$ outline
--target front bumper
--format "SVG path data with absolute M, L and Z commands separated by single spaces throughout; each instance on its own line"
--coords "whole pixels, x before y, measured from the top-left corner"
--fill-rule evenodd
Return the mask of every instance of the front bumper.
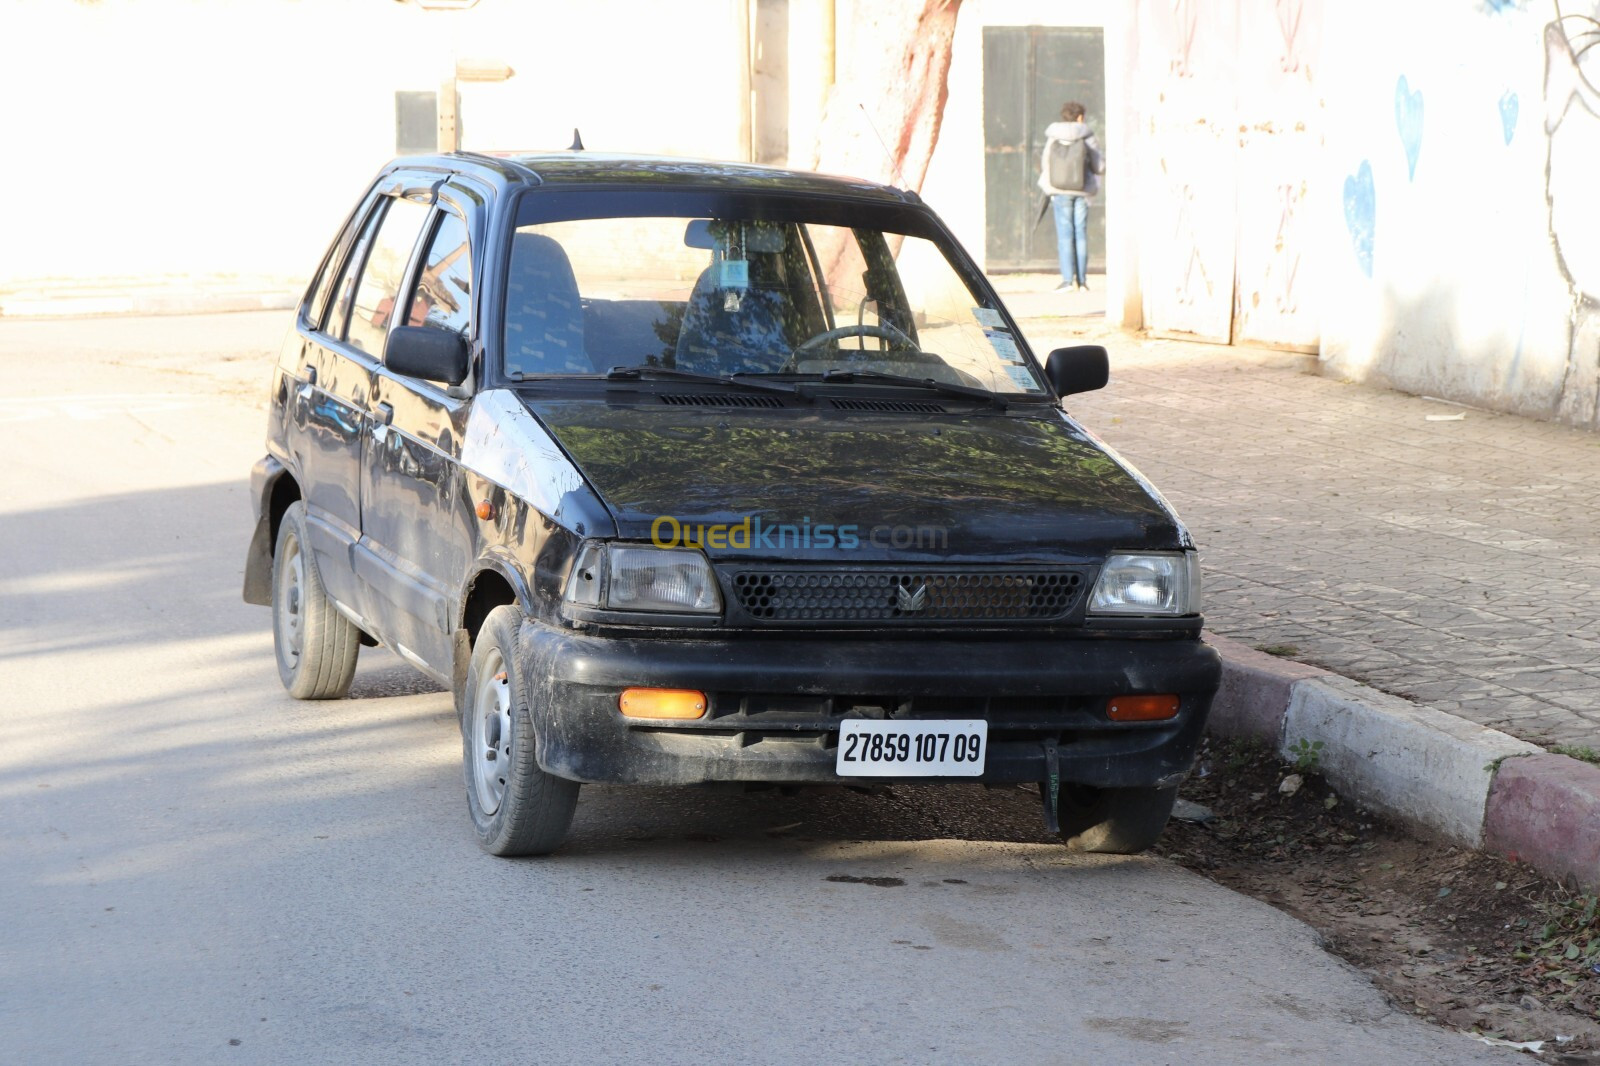
M 530 686 L 540 765 L 553 775 L 584 782 L 679 784 L 710 782 L 861 783 L 872 779 L 838 777 L 834 771 L 839 723 L 846 718 L 986 718 L 990 743 L 982 783 L 1039 781 L 1046 776 L 1045 740 L 1054 738 L 1062 781 L 1108 788 L 1173 784 L 1189 770 L 1220 675 L 1220 657 L 1196 640 L 1024 638 L 993 640 L 806 637 L 687 639 L 604 637 L 566 632 L 529 620 L 522 627 L 519 657 Z M 618 695 L 630 685 L 698 689 L 712 702 L 706 718 L 693 721 L 652 721 L 624 718 L 618 709 Z M 1105 702 L 1114 695 L 1169 692 L 1181 697 L 1178 715 L 1163 722 L 1121 723 L 1106 719 Z

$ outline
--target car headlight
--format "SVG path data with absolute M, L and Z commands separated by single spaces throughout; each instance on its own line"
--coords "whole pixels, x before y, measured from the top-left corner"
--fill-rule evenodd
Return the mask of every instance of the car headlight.
M 669 613 L 719 613 L 722 607 L 718 583 L 707 559 L 699 551 L 599 543 L 590 541 L 580 549 L 567 586 L 566 599 L 571 605 L 606 610 Z
M 1088 609 L 1092 614 L 1180 616 L 1199 613 L 1201 598 L 1201 582 L 1198 556 L 1192 552 L 1175 553 L 1115 554 L 1108 558 L 1093 591 Z

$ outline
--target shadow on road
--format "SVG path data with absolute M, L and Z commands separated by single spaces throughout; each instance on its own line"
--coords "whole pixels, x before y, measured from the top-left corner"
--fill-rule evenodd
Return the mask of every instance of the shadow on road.
M 454 709 L 447 692 L 382 649 L 364 649 L 350 700 L 300 703 L 283 694 L 276 675 L 267 609 L 243 604 L 239 593 L 250 520 L 247 488 L 237 481 L 108 496 L 0 515 L 0 542 L 15 548 L 0 564 L 0 658 L 23 666 L 33 691 L 44 693 L 40 714 L 0 721 L 0 798 L 51 800 L 61 835 L 83 834 L 145 874 L 155 873 L 163 855 L 182 866 L 248 843 L 297 851 L 317 839 L 427 838 L 445 828 L 435 844 L 461 847 L 463 859 L 477 854 L 467 825 Z M 962 785 L 897 785 L 868 794 L 841 788 L 749 792 L 708 788 L 586 787 L 569 844 L 552 862 L 577 863 L 606 854 L 677 863 L 685 850 L 736 862 L 837 843 L 953 840 L 1013 844 L 1048 843 L 1035 794 Z M 110 833 L 86 818 L 95 796 L 131 785 L 149 796 L 153 813 L 133 833 Z M 182 828 L 197 809 L 223 813 L 214 829 Z M 328 833 L 283 835 L 285 826 L 321 825 Z M 45 865 L 41 878 L 72 877 L 70 869 Z
M 241 602 L 240 589 L 251 518 L 247 487 L 242 481 L 103 496 L 30 510 L 0 513 L 0 543 L 6 549 L 0 561 L 0 658 L 24 658 L 60 652 L 82 652 L 129 644 L 145 646 L 250 632 L 265 623 L 265 615 Z
M 1049 843 L 1036 794 L 1013 789 L 991 790 L 963 782 L 949 785 L 908 784 L 887 786 L 868 794 L 841 787 L 808 788 L 790 795 L 776 789 L 746 792 L 710 787 L 659 788 L 592 786 L 583 789 L 569 847 L 562 854 L 626 853 L 643 857 L 662 847 L 673 849 L 687 842 L 706 852 L 733 852 L 755 845 L 758 852 L 771 845 L 948 840 L 1000 843 Z

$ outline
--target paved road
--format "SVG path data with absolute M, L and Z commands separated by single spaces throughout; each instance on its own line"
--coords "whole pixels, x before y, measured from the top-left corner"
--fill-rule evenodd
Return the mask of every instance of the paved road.
M 1465 408 L 1303 373 L 1295 356 L 1111 334 L 1097 318 L 1032 317 L 1023 328 L 1040 351 L 1079 338 L 1107 344 L 1113 354 L 1113 380 L 1108 390 L 1074 399 L 1070 409 L 1144 470 L 1179 508 L 1203 550 L 1208 622 L 1213 630 L 1256 646 L 1293 647 L 1293 656 L 1535 743 L 1600 746 L 1600 531 L 1591 504 L 1600 494 L 1600 436 L 1554 424 Z M 1010 299 L 1027 313 L 1080 309 L 1062 295 L 1026 293 Z
M 713 1062 L 1465 1062 L 1514 1060 L 1394 1012 L 1359 975 L 1320 950 L 1308 927 L 1158 859 L 1077 859 L 1042 841 L 1033 805 L 1020 793 L 900 788 L 887 796 L 591 789 L 583 796 L 571 846 L 550 860 L 506 862 L 481 855 L 468 835 L 450 698 L 385 654 L 365 652 L 353 700 L 311 705 L 286 699 L 274 673 L 267 613 L 237 597 L 248 511 L 243 474 L 260 447 L 265 356 L 283 325 L 276 314 L 221 318 L 0 324 L 0 445 L 6 453 L 0 512 L 0 1061 L 11 1063 L 590 1061 Z

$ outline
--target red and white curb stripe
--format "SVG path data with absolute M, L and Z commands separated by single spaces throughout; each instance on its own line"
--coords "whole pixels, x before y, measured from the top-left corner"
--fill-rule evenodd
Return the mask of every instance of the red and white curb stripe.
M 1224 658 L 1223 682 L 1213 706 L 1209 728 L 1215 735 L 1259 738 L 1292 762 L 1296 745 L 1321 743 L 1316 767 L 1343 796 L 1422 830 L 1477 849 L 1486 849 L 1527 863 L 1546 874 L 1591 890 L 1600 889 L 1600 767 L 1555 754 L 1506 734 L 1305 665 L 1265 655 L 1235 641 L 1212 635 L 1206 639 Z

